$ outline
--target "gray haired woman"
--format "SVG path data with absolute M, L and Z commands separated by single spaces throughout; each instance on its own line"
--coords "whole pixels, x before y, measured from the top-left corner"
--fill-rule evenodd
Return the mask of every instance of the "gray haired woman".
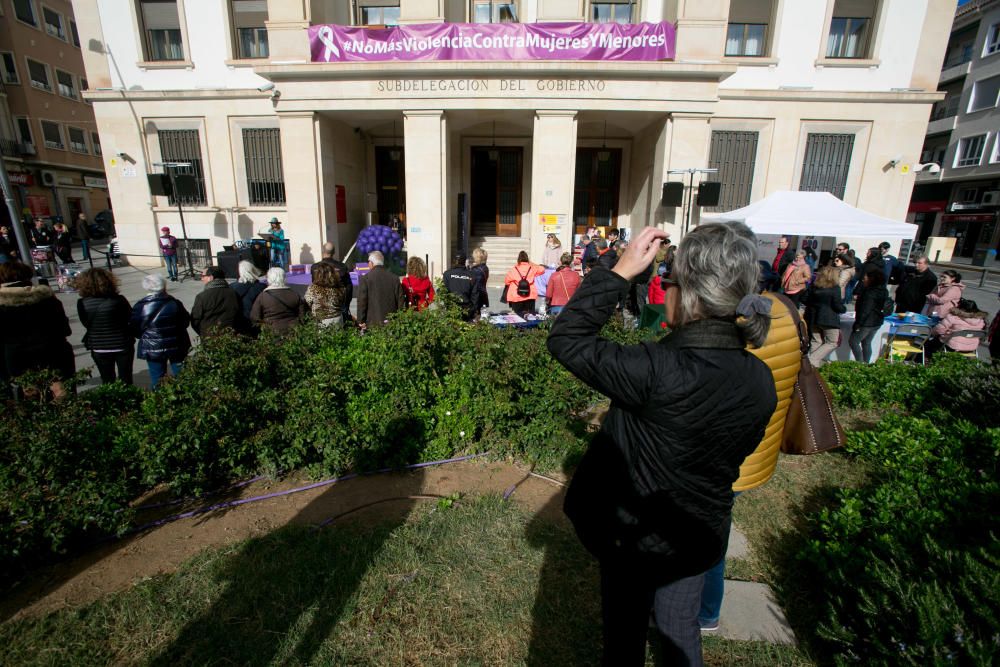
M 268 286 L 259 294 L 251 309 L 250 322 L 257 326 L 267 326 L 277 333 L 286 333 L 305 316 L 308 311 L 308 307 L 303 298 L 287 286 L 285 279 L 286 275 L 284 269 L 277 267 L 271 267 L 267 273 Z
M 132 335 L 138 340 L 138 358 L 146 360 L 149 368 L 152 389 L 156 389 L 162 377 L 167 374 L 168 367 L 175 377 L 180 371 L 191 345 L 187 329 L 190 322 L 189 313 L 180 301 L 166 293 L 166 280 L 160 275 L 152 274 L 143 277 L 142 286 L 148 294 L 133 306 L 129 324 Z
M 243 259 L 238 266 L 238 281 L 230 286 L 240 299 L 242 315 L 248 333 L 256 334 L 257 328 L 250 325 L 252 307 L 257 298 L 266 286 L 260 282 L 260 272 L 252 262 Z
M 654 228 L 643 229 L 611 271 L 591 271 L 552 326 L 547 346 L 555 358 L 577 377 L 611 399 L 611 409 L 575 473 L 567 493 L 565 509 L 583 543 L 600 562 L 605 664 L 644 665 L 649 616 L 653 613 L 666 665 L 702 665 L 698 619 L 704 573 L 720 560 L 727 542 L 733 499 L 732 487 L 744 459 L 757 447 L 778 401 L 770 368 L 745 348 L 764 344 L 770 325 L 770 300 L 756 294 L 758 276 L 757 247 L 753 233 L 743 224 L 703 224 L 685 236 L 678 249 L 672 271 L 680 290 L 676 329 L 660 341 L 624 346 L 599 336 L 633 279 L 651 264 L 667 234 Z

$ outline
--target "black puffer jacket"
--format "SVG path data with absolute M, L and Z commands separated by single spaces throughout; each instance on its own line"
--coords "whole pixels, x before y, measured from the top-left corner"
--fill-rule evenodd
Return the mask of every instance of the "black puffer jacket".
M 681 327 L 659 342 L 625 346 L 598 337 L 629 284 L 611 271 L 591 271 L 553 325 L 548 341 L 549 352 L 577 377 L 611 399 L 611 409 L 576 472 L 566 495 L 565 510 L 585 546 L 599 558 L 624 558 L 647 570 L 662 582 L 703 572 L 719 560 L 726 543 L 733 498 L 732 487 L 744 459 L 755 449 L 778 402 L 769 366 L 745 350 L 745 343 L 732 321 L 702 320 Z
M 840 292 L 839 286 L 828 288 L 813 288 L 807 301 L 805 318 L 810 328 L 839 328 L 840 324 L 839 314 L 846 312 L 846 308 L 843 304 Z
M 187 328 L 190 322 L 190 316 L 181 302 L 175 298 L 165 293 L 146 296 L 133 306 L 130 327 L 133 334 L 139 341 L 137 354 L 138 358 L 146 360 L 179 362 L 186 356 L 191 346 Z
M 85 297 L 78 300 L 77 311 L 81 322 L 87 330 L 83 340 L 88 350 L 113 351 L 130 349 L 134 341 L 129 326 L 132 310 L 127 300 L 121 294 L 105 297 Z
M 889 295 L 887 289 L 883 284 L 873 287 L 864 289 L 857 300 L 854 329 L 865 327 L 880 327 L 885 319 L 881 312 Z

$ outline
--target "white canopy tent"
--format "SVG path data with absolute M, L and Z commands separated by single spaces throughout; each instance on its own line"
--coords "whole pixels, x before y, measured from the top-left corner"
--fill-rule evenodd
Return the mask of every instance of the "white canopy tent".
M 829 193 L 823 192 L 779 191 L 745 207 L 728 212 L 701 215 L 701 222 L 743 222 L 757 234 L 786 234 L 792 236 L 818 236 L 848 238 L 866 238 L 879 239 L 892 238 L 915 239 L 918 229 L 917 225 L 896 221 L 869 213 L 848 204 Z

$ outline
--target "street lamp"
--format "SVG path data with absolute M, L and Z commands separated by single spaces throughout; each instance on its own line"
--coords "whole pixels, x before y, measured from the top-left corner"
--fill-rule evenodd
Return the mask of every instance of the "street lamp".
M 185 254 L 187 267 L 182 275 L 193 278 L 197 276 L 193 266 L 190 244 L 187 237 L 180 195 L 177 190 L 175 169 L 182 168 L 189 168 L 193 165 L 189 162 L 154 162 L 153 166 L 163 167 L 170 180 L 171 184 L 171 191 L 178 209 L 180 219 L 182 235 L 185 247 Z
M 690 178 L 687 187 L 687 195 L 684 216 L 684 223 L 682 227 L 682 237 L 686 234 L 690 227 L 691 213 L 694 206 L 694 174 L 713 174 L 718 172 L 718 168 L 689 168 L 687 169 L 674 169 L 668 170 L 667 174 L 681 174 L 686 175 Z

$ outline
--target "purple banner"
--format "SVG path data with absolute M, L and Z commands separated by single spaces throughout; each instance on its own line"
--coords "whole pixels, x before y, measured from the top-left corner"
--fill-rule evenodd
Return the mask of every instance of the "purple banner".
M 655 61 L 673 59 L 675 52 L 675 28 L 670 22 L 631 24 L 553 23 L 531 24 L 509 23 L 485 24 L 448 23 L 407 25 L 383 29 L 373 29 L 335 25 L 318 25 L 308 28 L 312 62 L 435 61 L 511 61 L 542 60 Z

